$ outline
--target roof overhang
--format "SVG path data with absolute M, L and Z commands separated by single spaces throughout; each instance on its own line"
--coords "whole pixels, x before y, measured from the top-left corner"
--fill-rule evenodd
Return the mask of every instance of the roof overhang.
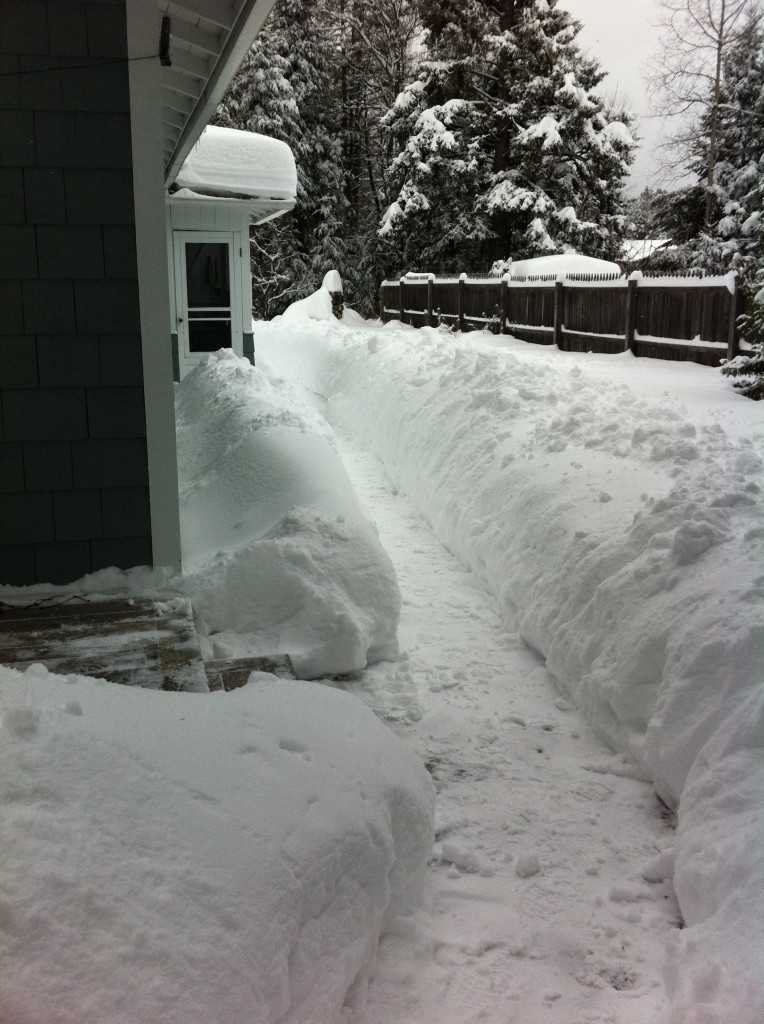
M 170 18 L 170 65 L 161 67 L 162 88 L 165 183 L 169 188 L 185 158 L 215 111 L 237 69 L 275 4 L 273 0 L 158 0 L 159 11 Z

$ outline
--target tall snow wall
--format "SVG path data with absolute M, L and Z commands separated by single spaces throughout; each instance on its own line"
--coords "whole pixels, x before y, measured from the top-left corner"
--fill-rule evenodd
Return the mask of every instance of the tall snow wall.
M 626 384 L 624 357 L 575 356 L 476 336 L 460 340 L 434 330 L 336 328 L 329 343 L 328 415 L 379 454 L 391 481 L 410 495 L 442 541 L 476 572 L 500 602 L 507 624 L 543 655 L 553 675 L 614 749 L 629 753 L 651 779 L 660 798 L 678 811 L 674 883 L 686 924 L 668 954 L 665 973 L 674 1024 L 760 1024 L 764 1017 L 761 963 L 764 861 L 760 832 L 764 730 L 761 658 L 764 642 L 760 545 L 762 537 L 761 463 L 753 437 L 730 437 L 716 416 L 694 419 L 671 394 L 660 390 L 658 369 L 654 396 Z M 327 346 L 325 330 L 309 338 L 303 325 L 295 345 Z M 687 367 L 705 387 L 711 370 Z M 609 359 L 610 375 L 591 373 Z

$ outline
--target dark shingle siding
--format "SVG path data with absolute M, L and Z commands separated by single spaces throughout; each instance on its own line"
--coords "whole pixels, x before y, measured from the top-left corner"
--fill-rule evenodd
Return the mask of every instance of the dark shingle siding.
M 72 441 L 72 456 L 75 488 L 144 486 L 148 484 L 148 476 L 145 440 L 132 438 L 116 440 L 112 439 L 92 439 Z
M 39 376 L 41 386 L 50 388 L 96 386 L 101 382 L 98 338 L 95 336 L 81 335 L 40 335 L 37 340 Z
M 103 237 L 100 225 L 46 224 L 37 226 L 36 231 L 39 266 L 39 278 L 44 279 L 97 279 L 104 276 Z
M 24 335 L 0 335 L 0 379 L 4 388 L 36 388 L 39 383 L 36 338 Z
M 86 541 L 60 542 L 49 544 L 35 544 L 36 575 L 40 581 L 56 584 L 64 584 L 80 578 L 92 570 L 91 542 Z
M 22 169 L 15 167 L 0 167 L 0 224 L 21 224 L 25 222 L 24 198 L 24 182 Z
M 0 583 L 68 582 L 96 568 L 151 562 L 151 547 L 132 181 L 125 7 L 124 0 L 4 0 L 0 78 Z
M 1 442 L 0 447 L 0 492 L 20 492 L 24 490 L 24 473 L 22 444 L 18 443 Z
M 86 438 L 88 434 L 86 396 L 85 389 L 63 389 L 37 388 L 18 390 L 6 390 L 3 395 L 3 409 L 5 440 L 21 441 Z
M 24 441 L 23 446 L 24 474 L 26 490 L 31 491 L 49 491 L 59 489 L 72 488 L 73 482 L 71 447 L 69 441 L 43 441 Z
M 76 491 L 70 490 L 58 492 L 53 495 L 54 506 L 55 536 L 58 541 L 86 540 L 103 537 L 103 527 L 101 497 L 102 492 L 98 489 L 84 489 Z
M 63 168 L 34 167 L 23 169 L 24 203 L 22 209 L 27 222 L 34 225 L 55 224 L 66 224 L 66 213 Z

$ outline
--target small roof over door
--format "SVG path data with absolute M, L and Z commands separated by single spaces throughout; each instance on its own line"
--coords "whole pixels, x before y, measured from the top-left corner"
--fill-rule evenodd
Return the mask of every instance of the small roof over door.
M 295 161 L 290 147 L 285 142 L 254 133 L 225 127 L 207 126 L 179 169 L 175 182 L 179 188 L 167 198 L 170 203 L 206 202 L 231 200 L 245 203 L 251 222 L 262 223 L 293 209 L 296 199 L 297 179 Z

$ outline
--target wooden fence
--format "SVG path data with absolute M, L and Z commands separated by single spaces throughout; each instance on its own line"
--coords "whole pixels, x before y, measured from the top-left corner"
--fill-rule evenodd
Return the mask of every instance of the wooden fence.
M 552 345 L 564 350 L 615 353 L 631 350 L 636 356 L 688 361 L 717 366 L 722 358 L 733 358 L 739 351 L 737 320 L 743 310 L 734 272 L 722 277 L 652 277 L 636 273 L 627 278 L 616 274 L 573 274 L 562 277 L 552 275 L 523 278 L 498 277 L 438 276 L 431 274 L 408 274 L 395 281 L 383 281 L 380 291 L 381 320 L 399 319 L 417 327 L 444 324 L 461 331 L 484 329 L 512 335 L 528 342 Z

